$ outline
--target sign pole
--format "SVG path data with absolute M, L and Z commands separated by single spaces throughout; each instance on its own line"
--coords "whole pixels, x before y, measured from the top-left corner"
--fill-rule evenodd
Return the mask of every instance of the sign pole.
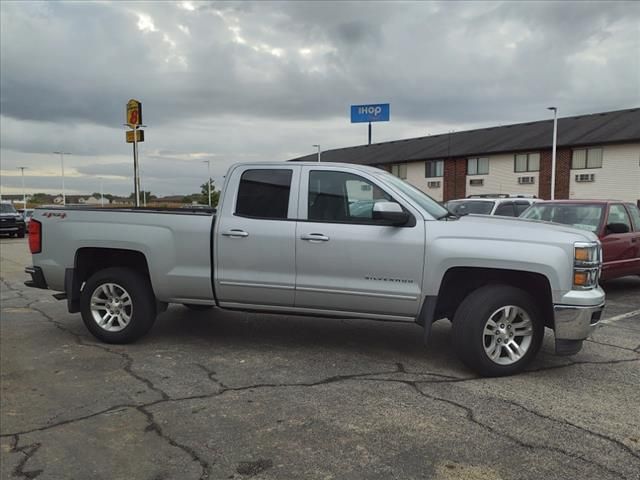
M 134 168 L 134 188 L 135 206 L 137 209 L 140 205 L 139 179 L 138 153 L 137 142 L 137 128 L 134 128 L 133 133 L 134 131 L 133 138 L 133 146 Z
M 368 124 L 368 145 L 371 145 L 372 137 L 372 125 L 370 121 Z
M 138 131 L 140 131 L 141 135 L 140 141 L 144 141 L 143 135 L 144 131 L 138 129 L 142 126 L 142 104 L 138 100 L 132 99 L 126 103 L 126 123 L 132 130 L 126 134 L 126 140 L 128 143 L 129 133 L 132 133 L 133 152 L 134 162 L 134 199 L 136 208 L 140 208 L 140 180 L 138 158 Z

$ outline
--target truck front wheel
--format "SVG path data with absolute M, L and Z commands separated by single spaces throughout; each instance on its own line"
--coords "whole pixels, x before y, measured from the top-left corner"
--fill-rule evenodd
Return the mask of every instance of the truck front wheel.
M 97 272 L 90 277 L 83 288 L 80 301 L 83 321 L 88 330 L 98 339 L 104 342 L 120 344 L 133 342 L 149 331 L 155 321 L 156 313 L 155 297 L 148 278 L 134 270 L 128 268 L 112 267 Z
M 488 285 L 475 290 L 464 299 L 454 315 L 452 331 L 454 348 L 465 365 L 481 375 L 490 377 L 511 375 L 520 372 L 535 357 L 541 346 L 544 334 L 544 323 L 540 309 L 533 298 L 526 291 L 506 285 Z

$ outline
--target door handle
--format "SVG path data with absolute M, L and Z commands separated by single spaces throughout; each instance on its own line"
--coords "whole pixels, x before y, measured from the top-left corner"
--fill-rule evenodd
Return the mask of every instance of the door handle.
M 239 229 L 232 229 L 221 233 L 224 236 L 234 238 L 241 238 L 248 237 L 249 233 Z
M 320 233 L 310 233 L 308 234 L 303 234 L 300 238 L 303 240 L 315 242 L 313 241 L 320 241 L 325 242 L 330 240 L 329 237 L 324 235 Z

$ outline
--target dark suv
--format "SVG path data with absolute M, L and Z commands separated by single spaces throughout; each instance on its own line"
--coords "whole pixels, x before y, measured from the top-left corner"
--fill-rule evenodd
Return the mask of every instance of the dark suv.
M 25 232 L 26 228 L 24 219 L 21 214 L 17 212 L 13 204 L 6 202 L 2 202 L 0 205 L 0 234 L 13 236 L 17 236 L 21 238 L 25 238 Z

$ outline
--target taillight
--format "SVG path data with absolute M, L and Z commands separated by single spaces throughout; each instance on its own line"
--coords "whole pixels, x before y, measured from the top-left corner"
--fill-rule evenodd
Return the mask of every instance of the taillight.
M 42 227 L 40 222 L 34 219 L 29 222 L 29 228 L 28 226 L 29 234 L 29 239 L 28 239 L 30 251 L 33 254 L 40 253 L 42 248 Z

